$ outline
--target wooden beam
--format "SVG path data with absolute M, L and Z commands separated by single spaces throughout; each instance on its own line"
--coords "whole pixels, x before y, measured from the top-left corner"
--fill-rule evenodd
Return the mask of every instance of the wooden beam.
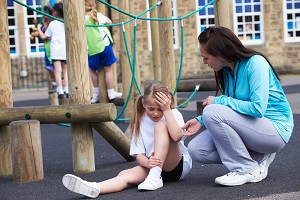
M 180 83 L 177 90 L 179 92 L 192 92 L 195 90 L 195 86 L 198 84 L 200 84 L 200 88 L 199 91 L 216 91 L 216 84 L 215 79 L 185 79 L 187 80 L 182 79 L 181 81 L 180 79 Z
M 135 160 L 135 158 L 129 155 L 130 145 L 130 140 L 117 125 L 113 122 L 100 122 L 98 123 L 89 123 L 101 136 L 119 152 L 127 161 L 131 161 Z
M 115 104 L 109 103 L 104 104 L 100 103 L 98 104 L 92 104 L 70 105 L 48 106 L 22 107 L 6 108 L 0 109 L 0 125 L 8 125 L 10 122 L 20 120 L 29 120 L 34 119 L 39 120 L 41 124 L 64 123 L 94 122 L 107 121 L 112 121 L 116 118 L 117 112 Z

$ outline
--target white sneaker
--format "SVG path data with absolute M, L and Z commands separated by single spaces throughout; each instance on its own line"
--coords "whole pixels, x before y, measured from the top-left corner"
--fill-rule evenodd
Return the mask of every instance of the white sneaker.
M 64 186 L 68 189 L 73 192 L 87 196 L 91 198 L 95 198 L 99 196 L 100 192 L 100 186 L 99 184 L 95 182 L 91 182 L 85 181 L 78 177 L 71 174 L 67 174 L 62 178 L 62 182 Z
M 263 179 L 265 179 L 266 178 L 268 173 L 268 169 L 270 165 L 273 161 L 276 155 L 276 151 L 275 153 L 273 153 L 265 155 L 261 163 L 260 162 L 260 167 L 263 175 Z
M 114 92 L 109 94 L 108 95 L 109 100 L 112 100 L 118 97 L 122 97 L 122 93 L 118 92 Z
M 152 179 L 147 177 L 145 180 L 145 181 L 138 185 L 138 190 L 155 190 L 159 188 L 163 187 L 163 183 L 162 178 L 161 178 L 157 180 Z
M 215 183 L 222 185 L 229 186 L 235 186 L 244 184 L 250 182 L 258 182 L 262 180 L 263 179 L 263 175 L 260 168 L 258 168 L 258 169 L 250 173 L 244 175 L 240 175 L 234 172 L 231 172 L 225 175 L 218 177 L 215 179 Z
M 91 98 L 91 104 L 100 103 L 99 99 L 99 95 L 95 95 L 94 93 L 92 100 Z

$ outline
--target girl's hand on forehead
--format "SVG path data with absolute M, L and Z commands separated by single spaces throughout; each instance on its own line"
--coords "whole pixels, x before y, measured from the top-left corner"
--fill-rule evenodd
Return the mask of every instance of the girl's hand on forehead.
M 170 110 L 171 100 L 170 96 L 169 95 L 165 95 L 165 94 L 161 92 L 157 92 L 155 95 L 155 101 L 160 107 L 162 111 Z

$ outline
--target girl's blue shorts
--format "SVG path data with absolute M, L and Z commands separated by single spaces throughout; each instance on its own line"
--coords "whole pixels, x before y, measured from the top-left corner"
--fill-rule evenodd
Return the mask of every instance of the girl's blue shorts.
M 88 56 L 88 61 L 89 67 L 93 70 L 98 70 L 101 68 L 99 67 L 104 67 L 109 66 L 113 64 L 117 61 L 117 59 L 114 54 L 113 49 L 111 45 L 107 46 L 106 46 L 103 52 L 90 56 Z

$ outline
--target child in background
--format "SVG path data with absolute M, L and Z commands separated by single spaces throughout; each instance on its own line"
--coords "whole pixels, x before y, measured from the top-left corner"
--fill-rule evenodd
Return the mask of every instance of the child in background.
M 174 98 L 172 94 L 165 86 L 160 83 L 154 83 L 145 85 L 144 95 L 139 96 L 136 101 L 133 115 L 130 126 L 131 138 L 130 155 L 135 156 L 138 166 L 120 172 L 117 177 L 100 182 L 89 182 L 71 174 L 67 174 L 63 177 L 62 181 L 65 187 L 72 191 L 95 199 L 100 194 L 104 194 L 121 191 L 130 185 L 138 185 L 138 190 L 155 190 L 162 187 L 164 182 L 172 182 L 180 180 L 186 177 L 192 166 L 192 161 L 184 144 L 183 131 L 181 127 L 184 123 L 183 115 L 176 109 L 174 109 Z
M 66 57 L 66 51 L 65 32 L 64 23 L 61 22 L 56 20 L 52 20 L 54 21 L 51 21 L 44 35 L 42 31 L 39 31 L 39 34 L 42 39 L 50 39 L 50 51 L 51 57 L 54 67 L 54 73 L 57 86 L 56 90 L 58 94 L 58 99 L 63 99 L 65 93 L 66 97 L 69 97 L 68 80 L 67 68 Z M 63 19 L 63 5 L 60 1 L 60 3 L 56 3 L 53 8 L 53 16 L 60 19 Z M 41 30 L 41 25 L 38 25 L 38 30 Z M 63 74 L 64 81 L 62 81 L 62 72 Z
M 46 68 L 48 72 L 51 79 L 52 84 L 52 88 L 49 91 L 49 93 L 53 93 L 56 92 L 56 83 L 54 73 L 54 68 L 50 55 L 50 41 L 49 39 L 45 39 L 44 41 L 45 55 L 44 57 Z M 40 32 L 45 33 L 46 30 L 49 24 L 52 20 L 52 19 L 46 16 L 44 16 L 42 20 L 42 26 L 36 31 Z M 44 12 L 50 15 L 52 15 L 52 11 L 50 7 L 49 6 L 45 6 L 44 8 Z M 38 35 L 40 35 L 39 33 Z
M 87 27 L 86 29 L 88 50 L 88 60 L 90 72 L 91 77 L 94 88 L 94 93 L 90 103 L 99 103 L 99 93 L 98 72 L 100 69 L 100 67 L 103 67 L 105 74 L 105 79 L 107 88 L 107 92 L 109 100 L 111 100 L 117 97 L 121 97 L 123 93 L 115 92 L 114 87 L 112 66 L 117 60 L 114 54 L 112 47 L 113 41 L 111 35 L 109 31 L 106 27 Z M 100 24 L 100 25 L 113 22 L 110 19 L 102 14 L 97 12 L 96 8 L 96 4 L 94 0 L 85 0 L 86 22 L 88 24 Z

